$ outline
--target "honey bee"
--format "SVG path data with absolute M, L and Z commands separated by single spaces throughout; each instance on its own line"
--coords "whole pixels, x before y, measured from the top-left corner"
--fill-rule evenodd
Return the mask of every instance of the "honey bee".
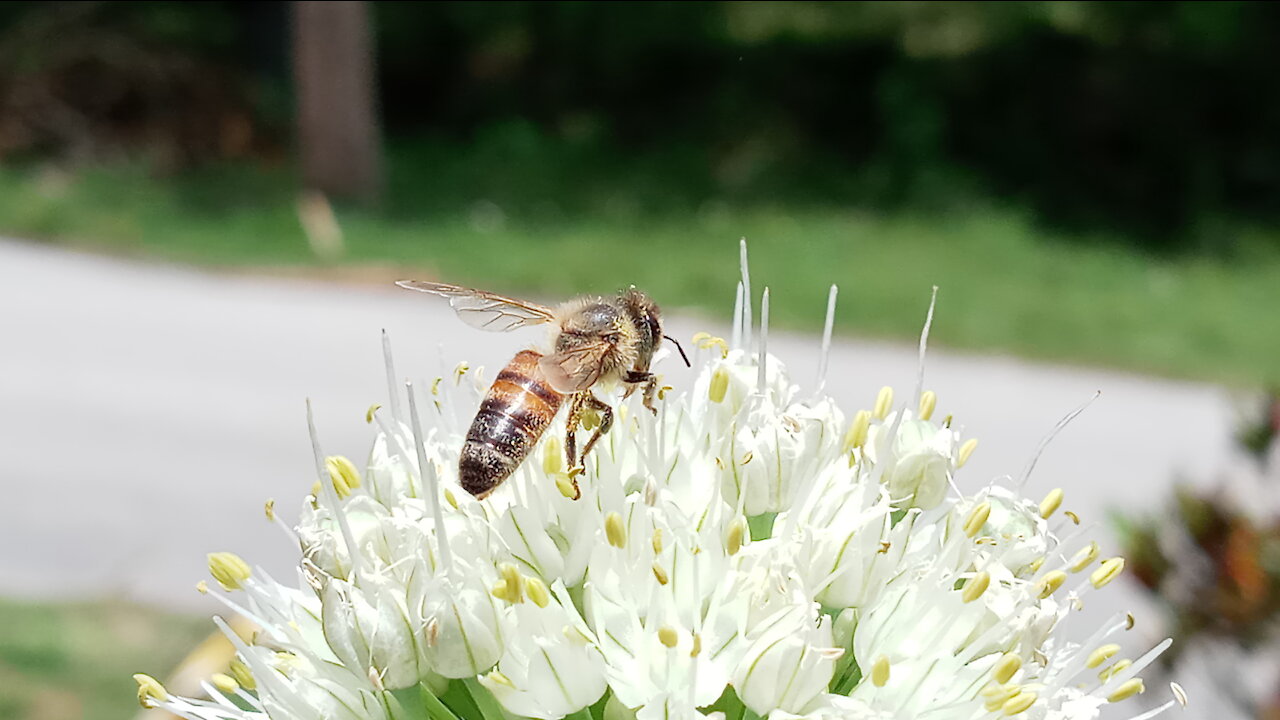
M 445 297 L 463 322 L 483 330 L 503 332 L 544 323 L 554 326 L 550 355 L 528 348 L 517 353 L 491 384 L 468 431 L 459 459 L 459 482 L 464 489 L 482 500 L 508 478 L 528 455 L 568 398 L 565 439 L 567 465 L 577 500 L 581 493 L 575 476 L 583 470 L 583 462 L 601 436 L 610 431 L 614 418 L 613 408 L 593 395 L 594 386 L 626 385 L 625 398 L 641 387 L 644 407 L 657 414 L 653 403 L 658 384 L 649 364 L 664 337 L 674 342 L 687 366 L 688 360 L 678 342 L 663 334 L 659 307 L 644 293 L 632 287 L 612 297 L 581 296 L 553 308 L 484 291 L 436 282 L 398 281 L 400 287 Z M 576 431 L 588 410 L 599 413 L 600 421 L 578 456 Z

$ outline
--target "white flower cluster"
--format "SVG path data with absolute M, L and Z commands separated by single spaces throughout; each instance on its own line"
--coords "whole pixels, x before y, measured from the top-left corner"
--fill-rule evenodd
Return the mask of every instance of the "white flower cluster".
M 618 421 L 589 458 L 578 501 L 567 490 L 562 427 L 548 431 L 537 450 L 497 492 L 478 502 L 455 484 L 456 466 L 466 424 L 483 388 L 466 369 L 408 397 L 409 405 L 369 413 L 380 429 L 363 473 L 343 458 L 316 455 L 322 480 L 308 498 L 295 535 L 303 551 L 294 584 L 277 582 L 229 553 L 210 556 L 215 579 L 234 594 L 219 596 L 261 629 L 249 643 L 227 629 L 239 653 L 230 670 L 206 682 L 207 699 L 180 698 L 140 675 L 142 702 L 197 720 L 576 718 L 583 720 L 721 718 L 1095 718 L 1103 705 L 1143 692 L 1137 673 L 1167 646 L 1168 641 L 1130 662 L 1109 638 L 1133 621 L 1116 617 L 1082 645 L 1065 640 L 1061 623 L 1087 593 L 1108 583 L 1123 567 L 1119 558 L 1097 562 L 1097 544 L 1064 540 L 1055 531 L 1075 529 L 1057 491 L 1036 504 L 995 483 L 962 493 L 956 474 L 976 444 L 933 415 L 937 397 L 926 391 L 897 404 L 886 388 L 872 407 L 846 418 L 829 397 L 802 395 L 760 337 L 751 353 L 751 320 L 741 290 L 736 344 L 700 336 L 700 372 L 692 392 L 665 392 L 656 417 L 632 402 L 617 402 Z M 417 405 L 434 421 L 420 428 Z

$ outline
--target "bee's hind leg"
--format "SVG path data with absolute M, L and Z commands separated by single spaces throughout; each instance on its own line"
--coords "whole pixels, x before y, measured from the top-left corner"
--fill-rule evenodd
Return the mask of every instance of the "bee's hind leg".
M 601 413 L 600 424 L 596 428 L 584 448 L 582 454 L 581 461 L 585 462 L 585 459 L 601 436 L 609 432 L 614 422 L 614 412 L 611 406 L 595 397 L 591 392 L 587 391 L 580 394 L 583 398 L 582 404 Z
M 574 395 L 571 401 L 566 420 L 564 441 L 565 445 L 566 467 L 568 471 L 568 477 L 574 489 L 574 500 L 581 498 L 581 491 L 576 478 L 583 470 L 578 464 L 576 431 L 581 422 L 583 411 L 587 403 L 583 398 L 590 393 L 579 393 Z M 586 450 L 590 450 L 590 443 L 583 454 L 585 458 Z

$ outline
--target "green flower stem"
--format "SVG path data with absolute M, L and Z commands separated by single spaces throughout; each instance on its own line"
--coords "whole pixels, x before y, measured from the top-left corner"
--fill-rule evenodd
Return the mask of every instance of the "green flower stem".
M 485 720 L 506 720 L 500 705 L 489 690 L 479 683 L 477 677 L 463 679 L 463 684 Z
M 432 720 L 458 720 L 457 716 L 435 695 L 425 683 L 419 683 L 419 691 L 421 704 L 425 709 L 428 717 Z
M 589 708 L 584 708 L 565 716 L 565 720 L 593 720 Z

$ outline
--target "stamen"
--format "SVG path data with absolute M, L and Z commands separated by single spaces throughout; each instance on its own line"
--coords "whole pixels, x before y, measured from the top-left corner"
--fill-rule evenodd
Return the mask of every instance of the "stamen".
M 937 394 L 933 391 L 925 391 L 920 395 L 918 409 L 918 415 L 921 420 L 927 421 L 931 419 L 932 415 L 935 410 L 937 401 Z
M 819 365 L 817 383 L 817 394 L 821 394 L 824 390 L 828 367 L 838 291 L 838 287 L 833 284 L 829 290 Z
M 509 677 L 495 669 L 489 672 L 486 677 L 495 683 L 515 689 L 516 687 Z
M 663 547 L 663 532 L 661 527 L 655 527 L 654 530 L 651 543 L 655 554 L 661 554 Z
M 743 544 L 743 541 L 746 536 L 746 523 L 743 518 L 739 517 L 730 523 L 727 535 L 726 544 L 726 550 L 730 556 L 736 555 L 740 550 Z
M 1170 682 L 1170 689 L 1177 703 L 1184 709 L 1188 703 L 1188 698 L 1184 689 L 1177 682 Z
M 352 573 L 356 578 L 363 573 L 363 559 L 347 519 L 340 506 L 336 491 L 329 477 L 324 455 L 321 450 L 314 422 L 313 410 L 309 398 L 306 402 L 308 429 L 311 441 L 316 471 L 322 491 L 338 525 L 352 563 Z
M 692 640 L 692 647 L 690 655 L 692 657 L 696 657 L 700 654 L 702 647 L 702 639 L 700 634 L 694 633 Z
M 397 383 L 391 346 L 387 331 L 382 329 L 382 341 L 385 370 L 391 414 L 395 421 L 400 422 L 403 417 L 401 413 L 400 402 L 397 390 Z
M 132 676 L 138 685 L 137 698 L 140 705 L 144 708 L 152 708 L 157 700 L 162 701 L 168 698 L 168 693 L 162 684 L 152 676 L 145 674 L 139 673 Z
M 230 663 L 228 670 L 239 686 L 247 690 L 251 691 L 256 689 L 256 680 L 249 668 L 244 662 L 238 659 L 234 659 Z
M 978 445 L 978 439 L 972 438 L 962 444 L 958 452 L 956 466 L 959 468 L 964 466 Z
M 1090 565 L 1096 558 L 1099 553 L 1099 547 L 1096 541 L 1091 541 L 1089 546 L 1082 548 L 1076 553 L 1068 567 L 1074 573 L 1080 572 Z
M 752 315 L 753 297 L 751 291 L 746 238 L 742 237 L 740 241 L 740 264 L 741 284 L 743 291 L 743 298 L 742 331 L 741 335 L 742 343 L 741 347 L 749 352 L 752 342 L 753 319 Z
M 1097 668 L 1116 654 L 1122 648 L 1117 644 L 1112 643 L 1101 646 L 1093 651 L 1088 657 L 1085 663 L 1085 667 L 1090 669 Z
M 1060 488 L 1056 488 L 1048 493 L 1039 505 L 1039 513 L 1042 518 L 1047 519 L 1060 507 L 1064 498 L 1064 491 Z
M 669 583 L 669 574 L 656 562 L 652 564 L 652 571 L 659 584 L 664 586 Z
M 523 602 L 523 582 L 518 570 L 514 564 L 510 563 L 501 563 L 499 566 L 499 571 L 502 576 L 506 586 L 506 599 L 513 604 L 519 604 Z
M 976 600 L 982 596 L 988 588 L 990 583 L 990 574 L 986 571 L 981 571 L 971 578 L 967 580 L 963 588 L 962 597 L 963 602 L 967 604 Z
M 739 281 L 736 286 L 736 292 L 734 305 L 733 320 L 731 331 L 731 346 L 735 348 L 741 347 L 744 298 L 743 282 Z
M 711 401 L 718 404 L 722 402 L 725 398 L 729 384 L 730 378 L 728 371 L 722 367 L 717 367 L 713 374 L 708 387 L 708 396 Z
M 860 410 L 855 416 L 845 436 L 843 444 L 843 452 L 847 453 L 856 448 L 863 448 L 868 438 L 871 414 L 868 410 Z
M 1037 693 L 1024 691 L 1005 702 L 1001 708 L 1002 714 L 1010 716 L 1015 715 L 1025 711 L 1034 705 L 1038 697 Z
M 1037 584 L 1038 595 L 1040 599 L 1046 599 L 1056 591 L 1065 581 L 1067 576 L 1063 571 L 1059 570 L 1048 572 Z
M 540 608 L 544 608 L 549 605 L 550 595 L 546 584 L 539 578 L 531 576 L 524 578 L 525 588 L 531 601 Z
M 1118 689 L 1107 697 L 1108 701 L 1112 703 L 1120 702 L 1133 696 L 1145 692 L 1145 687 L 1143 681 L 1139 678 L 1133 678 L 1120 685 Z
M 989 501 L 984 501 L 974 507 L 967 515 L 963 524 L 963 528 L 967 537 L 972 538 L 976 536 L 986 524 L 991 511 L 991 505 Z
M 375 403 L 370 405 L 365 414 L 366 423 L 371 425 L 374 421 L 374 417 L 377 411 L 381 409 L 382 405 L 378 403 Z
M 884 420 L 887 416 L 892 406 L 894 394 L 892 387 L 888 386 L 883 386 L 879 392 L 873 408 L 872 415 L 875 419 Z
M 658 632 L 658 636 L 661 643 L 668 648 L 674 648 L 678 645 L 679 639 L 678 631 L 669 626 L 662 626 Z
M 626 548 L 626 535 L 625 528 L 622 517 L 617 511 L 611 511 L 606 514 L 604 523 L 607 539 L 610 545 L 620 549 Z
M 353 463 L 342 455 L 326 456 L 325 463 L 330 479 L 339 498 L 343 499 L 351 495 L 353 489 L 360 487 L 361 481 L 358 471 Z
M 452 564 L 448 533 L 445 527 L 440 502 L 439 479 L 434 469 L 428 472 L 428 463 L 425 452 L 424 437 L 418 412 L 412 382 L 406 382 L 406 388 L 409 401 L 409 411 L 418 463 L 419 476 L 423 489 L 430 491 L 430 503 L 435 529 L 435 533 L 443 565 L 448 573 L 452 573 Z M 427 481 L 429 476 L 429 486 Z
M 228 693 L 234 693 L 240 688 L 235 679 L 228 675 L 221 673 L 213 673 L 209 678 L 212 685 L 221 692 Z
M 1022 663 L 1022 658 L 1017 654 L 1007 653 L 998 661 L 993 671 L 993 679 L 1000 684 L 1008 683 L 1021 667 Z
M 1053 438 L 1073 420 L 1086 409 L 1101 395 L 1101 391 L 1097 391 L 1092 397 L 1070 412 L 1060 420 L 1042 440 L 1026 465 L 1016 486 L 1019 491 L 1024 487 L 1041 455 Z
M 761 311 L 761 319 L 757 385 L 757 392 L 763 394 L 766 386 L 767 370 L 767 347 L 770 301 L 770 289 L 766 286 L 763 292 Z
M 207 555 L 207 562 L 210 573 L 223 588 L 230 591 L 242 589 L 242 583 L 250 577 L 251 570 L 248 564 L 236 554 L 229 552 L 216 552 Z
M 1092 573 L 1089 579 L 1091 584 L 1096 588 L 1101 588 L 1110 582 L 1122 572 L 1124 567 L 1125 561 L 1123 557 L 1115 557 L 1102 562 L 1099 568 Z
M 871 678 L 872 682 L 875 687 L 883 687 L 889 682 L 891 669 L 889 660 L 886 655 L 880 654 L 873 663 L 871 671 Z
M 931 298 L 925 322 L 919 342 L 917 383 L 915 388 L 914 397 L 919 399 L 923 390 L 924 366 L 928 338 L 933 318 L 936 302 L 938 290 L 938 286 L 933 286 L 932 291 Z

